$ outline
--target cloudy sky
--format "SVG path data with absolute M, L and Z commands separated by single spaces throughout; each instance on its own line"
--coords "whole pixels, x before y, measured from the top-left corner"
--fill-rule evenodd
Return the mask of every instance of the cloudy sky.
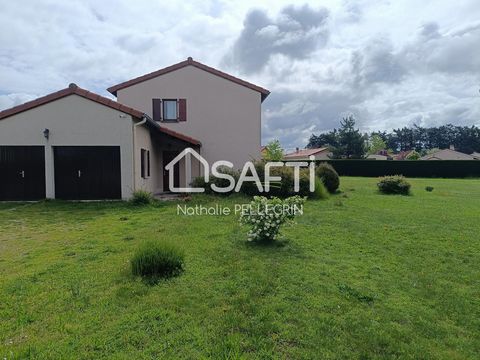
M 286 148 L 305 145 L 311 133 L 318 133 L 337 127 L 342 116 L 352 113 L 357 118 L 359 127 L 364 131 L 383 130 L 414 124 L 429 126 L 451 123 L 462 125 L 480 125 L 480 9 L 477 1 L 403 0 L 333 0 L 317 2 L 241 0 L 155 1 L 24 0 L 3 2 L 0 14 L 0 110 L 68 86 L 70 82 L 104 95 L 109 95 L 105 89 L 114 84 L 183 60 L 188 56 L 269 89 L 272 93 L 263 105 L 263 142 L 278 137 Z

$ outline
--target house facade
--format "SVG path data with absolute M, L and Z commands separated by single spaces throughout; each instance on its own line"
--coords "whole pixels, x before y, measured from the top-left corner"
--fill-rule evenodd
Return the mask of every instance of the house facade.
M 261 102 L 270 94 L 267 90 L 189 59 L 169 67 L 111 87 L 109 91 L 117 97 L 115 101 L 90 92 L 72 84 L 67 88 L 27 103 L 0 112 L 0 200 L 31 200 L 54 198 L 78 200 L 103 199 L 128 199 L 135 190 L 144 190 L 154 193 L 169 191 L 169 179 L 165 166 L 184 149 L 190 147 L 202 155 L 207 161 L 226 160 L 240 168 L 247 159 L 260 157 L 261 117 Z M 173 167 L 175 186 L 188 186 L 192 178 L 202 174 L 202 168 L 196 160 L 183 159 Z

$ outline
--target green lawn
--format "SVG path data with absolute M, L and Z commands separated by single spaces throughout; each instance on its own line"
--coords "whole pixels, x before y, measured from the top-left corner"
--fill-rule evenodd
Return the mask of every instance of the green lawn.
M 342 178 L 342 193 L 324 201 L 309 201 L 297 225 L 284 229 L 286 240 L 274 246 L 263 246 L 246 243 L 245 228 L 239 227 L 237 217 L 177 216 L 175 202 L 136 209 L 126 203 L 78 203 L 46 202 L 34 204 L 0 204 L 0 358 L 68 359 L 215 358 L 359 359 L 386 358 L 478 359 L 480 352 L 480 180 L 417 179 L 412 181 L 413 197 L 378 195 L 374 178 Z M 168 239 L 179 244 L 186 251 L 186 271 L 180 276 L 153 286 L 129 275 L 129 258 L 143 239 Z M 197 197 L 191 203 L 234 205 L 247 199 Z M 431 194 L 423 189 L 427 184 L 435 187 Z

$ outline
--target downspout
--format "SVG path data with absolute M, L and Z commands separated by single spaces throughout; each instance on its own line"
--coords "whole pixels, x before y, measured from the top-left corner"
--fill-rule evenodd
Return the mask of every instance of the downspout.
M 144 115 L 142 120 L 139 122 L 133 125 L 133 143 L 132 141 L 133 148 L 133 187 L 134 187 L 133 191 L 137 191 L 137 186 L 136 167 L 136 148 L 135 144 L 136 136 L 136 127 L 144 125 L 147 121 L 147 119 L 145 115 Z

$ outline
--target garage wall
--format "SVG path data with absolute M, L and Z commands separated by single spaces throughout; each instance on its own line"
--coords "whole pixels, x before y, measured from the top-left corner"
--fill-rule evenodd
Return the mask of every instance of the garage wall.
M 54 198 L 53 146 L 87 146 L 91 145 L 106 146 L 120 146 L 121 158 L 122 199 L 129 198 L 134 187 L 133 178 L 133 124 L 132 117 L 121 112 L 73 94 L 27 111 L 14 115 L 0 121 L 0 145 L 40 145 L 45 146 L 46 176 L 46 198 Z M 45 139 L 43 132 L 46 127 L 51 131 L 49 140 Z

